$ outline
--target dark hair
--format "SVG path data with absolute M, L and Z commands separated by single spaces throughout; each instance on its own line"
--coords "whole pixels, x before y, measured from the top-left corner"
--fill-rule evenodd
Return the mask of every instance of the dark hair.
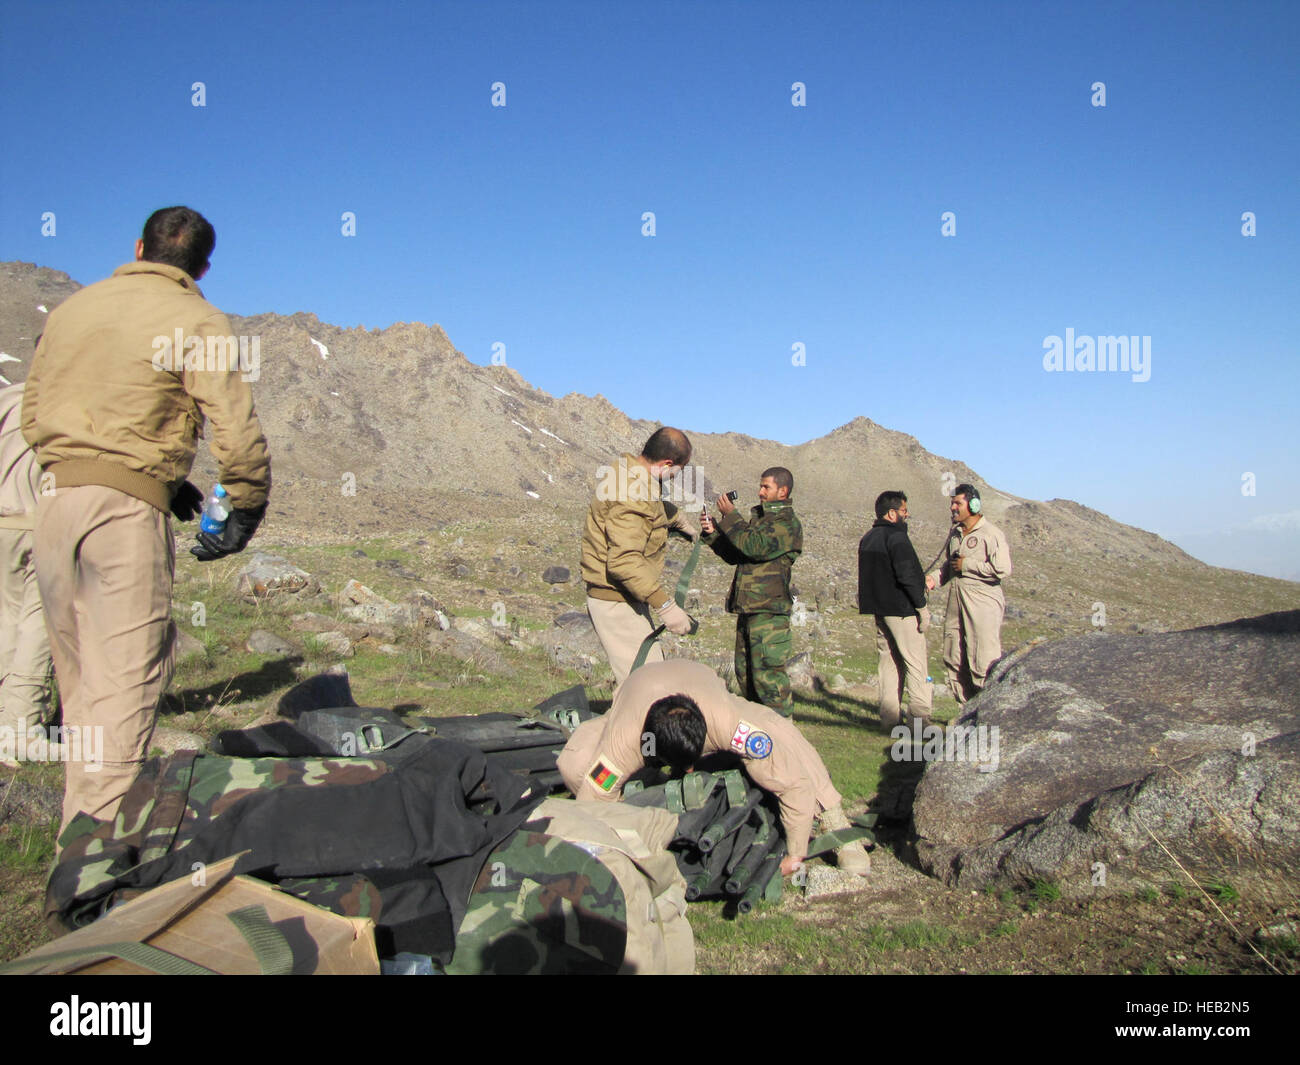
M 971 499 L 980 499 L 980 492 L 973 486 L 967 483 L 963 483 L 956 486 L 953 492 L 953 496 L 960 495 L 965 495 L 968 505 Z
M 771 477 L 777 487 L 787 489 L 787 495 L 792 494 L 794 482 L 792 473 L 784 467 L 772 467 L 763 471 L 759 481 Z
M 875 512 L 877 519 L 883 519 L 890 510 L 898 510 L 902 504 L 908 500 L 904 492 L 893 490 L 887 490 L 879 495 L 875 502 Z
M 210 256 L 215 246 L 215 230 L 201 214 L 187 207 L 178 206 L 156 210 L 146 222 L 143 233 L 143 260 L 179 267 L 192 277 L 197 277 L 209 263 Z
M 697 703 L 687 695 L 681 693 L 660 698 L 649 707 L 644 726 L 645 732 L 654 737 L 654 749 L 653 760 L 667 765 L 676 773 L 683 772 L 695 763 L 702 753 L 707 733 L 707 726 Z
M 692 449 L 690 442 L 684 433 L 675 428 L 665 426 L 655 431 L 646 442 L 642 450 L 642 456 L 652 463 L 669 460 L 677 467 L 685 466 L 690 460 Z

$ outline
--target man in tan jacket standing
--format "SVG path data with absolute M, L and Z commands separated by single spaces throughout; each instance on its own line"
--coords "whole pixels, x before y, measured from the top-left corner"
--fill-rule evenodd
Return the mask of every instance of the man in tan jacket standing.
M 34 729 L 45 724 L 51 705 L 51 656 L 34 564 L 32 542 L 41 470 L 22 436 L 20 424 L 24 385 L 19 383 L 0 390 L 0 765 L 17 766 L 17 762 L 2 750 L 10 744 L 15 755 L 28 750 L 27 737 Z
M 982 504 L 978 490 L 968 484 L 957 485 L 949 508 L 953 524 L 945 550 L 946 558 L 939 568 L 926 577 L 927 590 L 947 583 L 949 589 L 945 617 L 943 649 L 947 683 L 959 705 L 964 704 L 985 686 L 988 670 L 1001 656 L 1000 630 L 1006 606 L 1001 583 L 1012 571 L 1011 555 L 1004 534 L 981 515 Z
M 640 456 L 622 455 L 617 465 L 599 470 L 596 492 L 587 516 L 582 543 L 582 575 L 587 587 L 587 610 L 612 667 L 616 685 L 622 684 L 630 672 L 642 642 L 655 630 L 652 608 L 669 631 L 683 636 L 692 631 L 693 621 L 661 585 L 669 526 L 694 539 L 695 532 L 674 509 L 671 519 L 660 494 L 661 482 L 690 461 L 691 445 L 684 433 L 672 427 L 661 427 L 646 442 Z M 656 643 L 647 655 L 647 662 L 664 660 L 661 648 Z
M 110 278 L 77 292 L 51 313 L 27 379 L 22 428 L 45 473 L 34 532 L 37 572 L 64 711 L 64 739 L 102 750 L 102 765 L 69 763 L 63 810 L 63 830 L 78 813 L 111 819 L 145 759 L 161 698 L 172 676 L 176 630 L 170 614 L 175 549 L 167 513 L 188 521 L 197 515 L 203 496 L 187 481 L 204 419 L 232 511 L 221 535 L 200 534 L 194 555 L 204 561 L 243 549 L 265 512 L 270 483 L 269 457 L 238 345 L 227 318 L 204 299 L 196 283 L 207 271 L 216 235 L 207 220 L 187 207 L 169 207 L 153 213 L 135 247 L 135 261 L 118 268 Z

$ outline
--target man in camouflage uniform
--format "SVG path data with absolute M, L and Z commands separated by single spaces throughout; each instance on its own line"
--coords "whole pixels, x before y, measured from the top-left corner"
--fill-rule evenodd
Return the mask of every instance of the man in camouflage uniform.
M 790 717 L 793 707 L 787 664 L 792 654 L 791 620 L 791 568 L 802 550 L 802 528 L 790 502 L 793 486 L 792 473 L 781 466 L 764 470 L 759 484 L 759 505 L 752 508 L 749 522 L 741 518 L 725 494 L 716 499 L 721 518 L 715 523 L 709 514 L 702 515 L 703 539 L 722 560 L 737 567 L 727 602 L 727 610 L 737 615 L 735 658 L 736 677 L 742 696 Z
M 1001 656 L 1000 631 L 1006 605 L 1000 582 L 1012 572 L 1011 557 L 1005 535 L 983 517 L 979 491 L 970 484 L 957 485 L 950 506 L 953 527 L 946 545 L 944 563 L 925 578 L 927 590 L 947 583 L 948 591 L 944 629 L 943 650 L 947 684 L 960 706 L 984 688 L 988 672 Z

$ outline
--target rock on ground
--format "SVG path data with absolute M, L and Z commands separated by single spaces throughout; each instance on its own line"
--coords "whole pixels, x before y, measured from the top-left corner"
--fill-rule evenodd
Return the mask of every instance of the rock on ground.
M 251 602 L 284 594 L 312 594 L 319 591 L 319 582 L 309 573 L 293 565 L 281 557 L 261 552 L 254 555 L 249 562 L 240 572 L 237 579 L 237 593 L 246 601 Z
M 573 668 L 589 678 L 597 667 L 605 662 L 604 651 L 586 612 L 568 611 L 557 616 L 553 625 L 540 636 L 542 646 L 549 660 L 558 668 Z
M 250 635 L 246 643 L 247 650 L 257 654 L 271 655 L 283 657 L 292 657 L 301 655 L 300 650 L 286 640 L 266 630 L 254 630 Z
M 960 888 L 1050 879 L 1068 896 L 1183 880 L 1178 863 L 1198 877 L 1295 893 L 1300 887 L 1300 693 L 1300 610 L 1185 631 L 1141 636 L 1087 635 L 1036 647 L 994 669 L 994 682 L 968 705 L 959 725 L 978 730 L 964 737 L 996 755 L 991 772 L 959 757 L 964 747 L 954 744 L 926 766 L 912 808 L 918 858 L 927 871 Z
M 161 750 L 164 755 L 170 755 L 180 750 L 191 750 L 204 751 L 207 746 L 206 741 L 200 736 L 194 733 L 160 725 L 155 728 L 149 744 L 149 750 L 151 754 L 156 750 Z
M 175 644 L 175 661 L 180 662 L 193 656 L 204 654 L 206 650 L 205 645 L 198 639 L 178 626 Z

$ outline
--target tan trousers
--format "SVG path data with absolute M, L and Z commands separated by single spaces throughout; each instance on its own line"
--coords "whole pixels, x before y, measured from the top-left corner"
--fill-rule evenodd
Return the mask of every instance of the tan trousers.
M 901 722 L 901 701 L 905 687 L 909 702 L 909 715 L 913 718 L 929 718 L 931 713 L 931 693 L 926 681 L 928 671 L 926 638 L 918 629 L 918 618 L 914 615 L 906 617 L 876 615 L 880 708 L 881 724 L 887 731 Z
M 955 578 L 950 581 L 945 620 L 943 648 L 947 684 L 959 705 L 964 704 L 984 687 L 989 669 L 1001 656 L 1000 632 L 1005 608 L 1005 602 L 1000 586 L 991 586 L 969 579 Z
M 148 504 L 107 486 L 81 486 L 61 489 L 39 501 L 35 539 L 37 569 L 55 667 L 59 679 L 65 731 L 70 728 L 102 730 L 102 764 L 68 762 L 61 832 L 79 811 L 100 819 L 111 819 L 145 759 L 160 700 L 173 674 L 176 629 L 170 615 L 174 568 L 174 546 L 168 516 Z
M 51 698 L 51 655 L 41 603 L 32 546 L 33 534 L 30 530 L 0 528 L 0 727 L 25 732 L 48 721 Z
M 627 678 L 643 641 L 657 626 L 652 619 L 651 609 L 647 603 L 639 603 L 634 607 L 626 602 L 595 599 L 589 596 L 586 601 L 588 612 L 614 674 L 616 688 Z M 646 664 L 665 660 L 661 645 L 657 640 L 647 655 Z

